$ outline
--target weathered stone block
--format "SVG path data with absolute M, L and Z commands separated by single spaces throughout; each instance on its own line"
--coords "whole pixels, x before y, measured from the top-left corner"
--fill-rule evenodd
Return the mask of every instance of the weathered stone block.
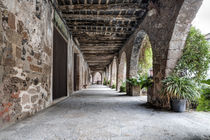
M 15 30 L 16 29 L 15 20 L 15 15 L 14 14 L 9 12 L 8 17 L 8 24 L 11 29 Z
M 183 50 L 185 46 L 185 40 L 171 40 L 170 42 L 169 49 L 176 50 L 176 49 L 179 50 Z
M 18 33 L 22 33 L 24 26 L 23 28 L 24 25 L 22 21 L 18 21 L 17 27 L 17 31 Z
M 25 94 L 23 94 L 22 99 L 22 105 L 29 104 L 30 103 L 30 99 L 29 95 Z
M 39 53 L 34 53 L 34 58 L 39 60 L 41 58 L 41 54 Z
M 28 91 L 28 93 L 33 94 L 37 94 L 37 90 L 34 88 L 30 88 Z
M 30 67 L 30 68 L 32 71 L 41 73 L 42 72 L 42 68 L 31 64 Z
M 21 58 L 21 54 L 22 54 L 21 48 L 17 47 L 16 48 L 16 57 L 20 59 Z
M 6 31 L 6 35 L 9 41 L 12 42 L 12 43 L 18 45 L 16 46 L 21 46 L 21 44 L 22 40 L 20 35 L 16 32 L 13 30 L 9 30 L 11 29 L 7 30 Z
M 27 60 L 30 62 L 32 62 L 32 58 L 29 56 L 27 56 Z
M 38 95 L 35 95 L 31 97 L 31 102 L 34 103 L 38 100 Z
M 179 59 L 182 55 L 182 50 L 169 50 L 168 53 L 168 59 Z

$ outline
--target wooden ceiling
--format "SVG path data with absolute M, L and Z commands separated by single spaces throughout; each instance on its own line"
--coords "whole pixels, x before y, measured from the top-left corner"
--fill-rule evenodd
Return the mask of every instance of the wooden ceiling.
M 143 20 L 144 16 L 147 11 L 148 1 L 150 0 L 57 0 L 58 7 L 62 14 L 61 14 L 68 26 L 70 31 L 74 37 L 78 40 L 80 50 L 83 52 L 85 60 L 87 61 L 92 71 L 97 71 L 104 70 L 106 66 L 110 64 L 115 55 L 117 55 L 119 51 L 123 46 L 128 38 L 133 34 L 139 23 Z

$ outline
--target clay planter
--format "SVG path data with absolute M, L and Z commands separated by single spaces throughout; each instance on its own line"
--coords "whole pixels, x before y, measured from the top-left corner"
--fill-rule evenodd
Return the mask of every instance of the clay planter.
M 186 104 L 187 100 L 183 99 L 179 100 L 175 99 L 171 99 L 171 109 L 176 112 L 185 112 L 186 110 Z

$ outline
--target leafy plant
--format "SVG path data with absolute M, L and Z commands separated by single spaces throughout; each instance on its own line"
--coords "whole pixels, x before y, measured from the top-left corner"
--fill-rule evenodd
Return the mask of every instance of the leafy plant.
M 209 67 L 210 59 L 210 54 L 209 49 L 210 51 L 210 46 L 208 42 L 206 40 L 204 36 L 204 35 L 201 34 L 200 31 L 192 27 L 190 31 L 186 41 L 186 45 L 183 51 L 183 55 L 179 61 L 175 69 L 175 73 L 177 73 L 180 75 L 178 76 L 183 76 L 194 79 L 195 80 L 199 82 L 204 79 L 205 79 Z
M 103 84 L 106 85 L 107 85 L 107 82 L 105 78 L 104 77 L 104 81 Z
M 116 88 L 116 85 L 114 83 L 111 88 L 114 89 Z
M 108 80 L 107 85 L 111 84 L 110 83 L 110 80 Z
M 194 83 L 191 79 L 184 77 L 180 77 L 174 74 L 166 78 L 162 81 L 163 87 L 163 93 L 162 91 L 163 96 L 167 96 L 169 100 L 170 99 L 187 99 L 188 101 L 192 101 L 196 99 L 196 98 L 200 96 L 200 94 L 195 82 Z
M 126 92 L 126 82 L 123 82 L 121 86 L 120 87 L 120 92 Z
M 148 89 L 149 86 L 150 88 L 153 84 L 153 79 L 150 77 L 147 78 L 143 80 L 142 79 L 141 89 L 146 88 Z
M 197 111 L 210 111 L 210 79 L 206 80 L 201 82 L 204 84 L 206 84 L 202 86 L 201 91 L 201 98 L 199 98 L 198 102 L 199 102 L 197 107 Z
M 142 76 L 138 75 L 139 76 L 127 79 L 127 82 L 131 84 L 133 86 L 140 86 L 141 89 L 145 88 L 149 88 L 147 87 L 152 86 L 153 82 L 153 80 L 149 77 L 145 75 Z

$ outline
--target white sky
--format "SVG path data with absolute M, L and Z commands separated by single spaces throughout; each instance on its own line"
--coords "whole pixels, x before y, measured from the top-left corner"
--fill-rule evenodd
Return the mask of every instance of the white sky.
M 200 29 L 202 33 L 202 34 L 206 35 L 204 34 L 210 33 L 210 0 L 203 0 L 203 3 L 196 16 L 196 17 L 192 23 L 194 27 L 195 26 L 198 29 Z

